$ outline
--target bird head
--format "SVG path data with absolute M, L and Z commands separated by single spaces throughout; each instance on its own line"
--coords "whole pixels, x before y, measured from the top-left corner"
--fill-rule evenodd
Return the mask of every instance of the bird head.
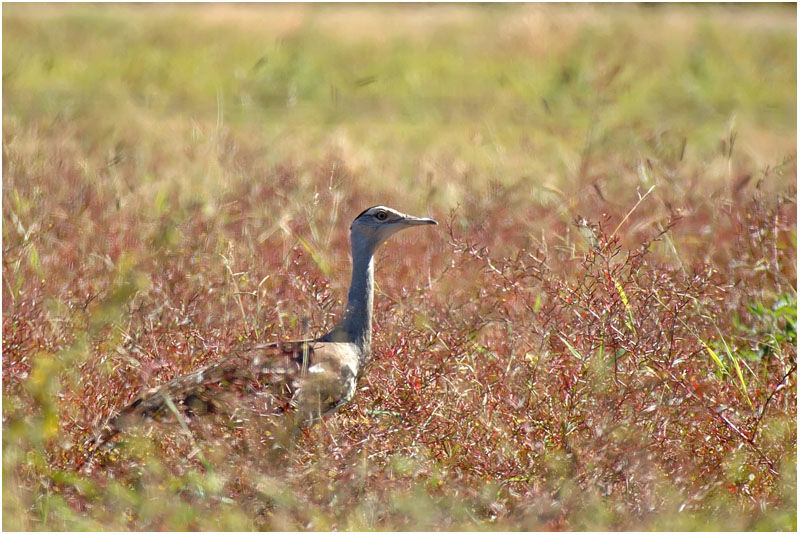
M 406 228 L 423 225 L 437 225 L 436 220 L 411 216 L 385 206 L 378 205 L 367 209 L 357 216 L 350 227 L 352 246 L 366 246 L 370 252 L 374 252 L 379 246 L 395 233 Z

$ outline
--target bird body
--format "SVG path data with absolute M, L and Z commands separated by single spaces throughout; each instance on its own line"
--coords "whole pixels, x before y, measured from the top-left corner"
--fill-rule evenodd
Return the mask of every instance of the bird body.
M 109 418 L 93 442 L 96 449 L 129 425 L 147 418 L 156 420 L 175 412 L 190 416 L 227 411 L 225 396 L 256 397 L 255 406 L 273 414 L 292 414 L 297 427 L 308 427 L 350 401 L 355 394 L 357 382 L 371 354 L 372 312 L 374 277 L 374 252 L 388 237 L 402 229 L 419 225 L 436 225 L 435 220 L 409 216 L 383 206 L 374 206 L 358 215 L 350 228 L 353 273 L 343 318 L 330 332 L 316 339 L 256 345 L 236 350 L 220 361 L 147 390 Z

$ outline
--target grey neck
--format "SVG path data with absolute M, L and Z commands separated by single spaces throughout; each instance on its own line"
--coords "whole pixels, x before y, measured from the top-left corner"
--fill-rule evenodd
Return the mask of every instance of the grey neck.
M 328 335 L 324 338 L 332 341 L 346 341 L 354 343 L 359 349 L 359 363 L 362 368 L 370 354 L 371 346 L 372 315 L 374 276 L 373 248 L 370 244 L 351 236 L 351 245 L 353 264 L 352 277 L 344 316 L 337 327 Z M 343 334 L 344 340 L 339 338 Z
M 353 270 L 351 284 L 348 295 L 348 301 L 343 322 L 346 330 L 363 354 L 368 354 L 370 350 L 372 325 L 373 290 L 374 286 L 374 264 L 372 250 L 356 251 L 354 246 L 353 255 Z

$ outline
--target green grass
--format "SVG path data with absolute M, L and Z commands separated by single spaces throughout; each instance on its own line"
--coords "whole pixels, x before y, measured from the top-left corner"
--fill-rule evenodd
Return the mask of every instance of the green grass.
M 553 529 L 796 530 L 796 7 L 791 5 L 297 6 L 173 5 L 112 6 L 8 4 L 3 13 L 3 529 L 173 529 Z M 234 431 L 190 421 L 191 438 L 178 428 L 134 433 L 85 474 L 74 468 L 95 425 L 142 389 L 217 359 L 243 341 L 286 339 L 324 331 L 338 316 L 350 274 L 346 225 L 364 207 L 379 203 L 440 220 L 437 232 L 400 236 L 378 255 L 375 356 L 352 405 L 301 436 L 287 456 L 277 461 L 256 419 Z

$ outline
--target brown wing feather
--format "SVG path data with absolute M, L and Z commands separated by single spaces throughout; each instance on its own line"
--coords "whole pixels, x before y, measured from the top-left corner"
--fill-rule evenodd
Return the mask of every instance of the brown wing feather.
M 319 344 L 311 340 L 260 345 L 236 351 L 226 359 L 147 390 L 126 406 L 110 417 L 92 443 L 93 449 L 98 448 L 130 425 L 148 418 L 159 420 L 170 414 L 168 399 L 180 413 L 191 415 L 218 411 L 218 397 L 222 392 L 243 394 L 266 390 L 271 390 L 282 402 L 274 409 L 281 411 L 288 407 L 304 373 L 316 360 L 315 347 Z

